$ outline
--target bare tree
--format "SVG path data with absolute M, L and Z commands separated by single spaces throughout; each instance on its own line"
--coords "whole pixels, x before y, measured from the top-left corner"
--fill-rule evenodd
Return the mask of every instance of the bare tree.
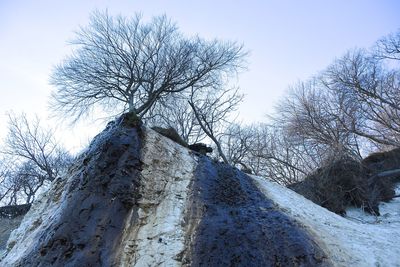
M 221 145 L 220 138 L 224 135 L 223 130 L 229 123 L 229 115 L 234 112 L 243 98 L 243 95 L 239 94 L 237 89 L 233 88 L 231 89 L 224 90 L 217 94 L 198 95 L 199 92 L 194 91 L 190 97 L 189 104 L 191 107 L 198 123 L 204 133 L 210 138 L 217 148 L 218 156 L 226 163 L 230 163 L 224 152 Z
M 396 60 L 400 60 L 400 28 L 397 32 L 390 34 L 389 35 L 384 37 L 377 42 L 373 53 L 375 57 L 375 58 L 382 59 Z
M 350 112 L 343 110 L 353 121 L 352 125 L 347 124 L 348 130 L 358 135 L 366 138 L 375 143 L 392 147 L 396 147 L 400 145 L 400 72 L 398 68 L 388 68 L 382 61 L 383 54 L 378 54 L 378 57 L 364 50 L 358 50 L 350 52 L 343 57 L 333 63 L 324 74 L 324 81 L 328 88 L 338 95 L 340 95 L 347 99 L 347 103 L 356 103 L 356 108 Z M 385 39 L 382 39 L 379 44 L 382 45 Z M 384 59 L 388 60 L 389 56 Z
M 25 197 L 27 203 L 31 203 L 39 189 L 46 183 L 50 182 L 59 177 L 64 170 L 66 170 L 72 159 L 68 152 L 59 145 L 54 138 L 54 132 L 50 129 L 44 130 L 38 118 L 31 120 L 24 114 L 17 116 L 9 113 L 9 131 L 5 141 L 5 145 L 1 152 L 4 156 L 7 166 L 2 173 L 1 177 L 3 180 L 0 185 L 5 188 L 1 197 L 9 199 L 8 204 L 16 204 L 20 198 Z
M 276 113 L 273 117 L 274 125 L 268 127 L 271 132 L 261 135 L 266 139 L 255 149 L 250 147 L 248 151 L 256 151 L 260 154 L 251 156 L 261 162 L 267 169 L 258 169 L 259 172 L 283 184 L 287 184 L 303 178 L 320 166 L 330 160 L 345 156 L 359 159 L 371 150 L 372 146 L 396 147 L 400 146 L 400 72 L 398 67 L 400 36 L 399 32 L 380 39 L 372 50 L 355 49 L 338 59 L 319 75 L 306 82 L 302 82 L 292 87 L 288 97 L 280 102 Z
M 147 125 L 152 126 L 156 126 L 168 128 L 173 127 L 186 143 L 190 144 L 200 142 L 206 138 L 206 134 L 202 130 L 199 124 L 193 111 L 188 102 L 186 95 L 176 94 L 174 98 L 169 98 L 155 106 L 142 118 Z
M 277 108 L 277 114 L 274 118 L 275 124 L 282 128 L 282 132 L 290 138 L 293 142 L 303 146 L 305 145 L 319 153 L 323 157 L 328 158 L 333 156 L 333 154 L 341 154 L 346 151 L 360 158 L 359 139 L 344 126 L 352 122 L 347 114 L 342 111 L 345 107 L 350 114 L 353 107 L 348 105 L 340 95 L 333 94 L 320 83 L 318 79 L 313 79 L 308 82 L 299 83 L 292 87 L 288 97 L 284 100 L 280 102 Z
M 286 139 L 286 136 L 276 134 L 269 137 L 270 139 L 266 147 L 255 154 L 259 159 L 263 165 L 263 167 L 260 171 L 261 175 L 269 178 L 283 185 L 288 185 L 300 181 L 306 176 L 309 171 L 309 166 L 312 162 L 308 154 L 303 152 L 301 148 L 305 148 L 296 145 Z
M 243 98 L 236 88 L 217 89 L 212 94 L 208 92 L 203 92 L 200 90 L 193 89 L 190 91 L 178 94 L 166 101 L 161 101 L 155 108 L 151 109 L 144 119 L 147 124 L 156 126 L 169 127 L 176 129 L 178 133 L 187 143 L 191 144 L 208 140 L 215 143 L 220 138 L 227 133 L 231 123 L 229 120 L 232 115 L 237 109 L 239 104 Z M 213 141 L 210 135 L 215 137 Z
M 9 179 L 11 176 L 10 164 L 5 159 L 1 159 L 0 162 L 0 203 L 4 203 L 5 201 L 10 195 L 14 190 L 13 185 L 10 181 Z
M 41 126 L 40 121 L 37 117 L 31 121 L 28 118 L 24 113 L 18 116 L 9 113 L 9 130 L 5 142 L 5 146 L 2 153 L 22 161 L 26 160 L 30 161 L 37 166 L 40 170 L 46 174 L 46 179 L 52 181 L 59 176 L 61 171 L 65 166 L 68 161 L 69 156 L 65 149 L 60 146 L 54 138 L 54 132 L 50 129 L 45 130 Z
M 291 87 L 288 96 L 278 104 L 270 125 L 254 125 L 245 127 L 238 125 L 231 125 L 219 139 L 221 149 L 225 154 L 226 161 L 233 165 L 246 169 L 257 175 L 268 177 L 279 183 L 287 185 L 300 181 L 328 162 L 345 157 L 359 159 L 364 155 L 371 151 L 373 146 L 400 146 L 400 73 L 397 64 L 389 64 L 393 61 L 398 61 L 400 37 L 398 33 L 379 40 L 374 50 L 352 50 L 342 57 L 334 61 L 332 65 L 319 75 L 305 82 L 301 82 Z
M 251 126 L 245 127 L 238 124 L 231 124 L 224 132 L 223 136 L 219 140 L 220 143 L 228 161 L 231 165 L 240 167 L 243 170 L 249 172 L 254 172 L 249 163 L 249 157 L 254 140 L 257 134 L 256 127 Z
M 30 161 L 23 161 L 12 174 L 12 182 L 16 187 L 15 193 L 19 193 L 25 197 L 25 203 L 31 203 L 33 202 L 38 191 L 44 184 L 47 180 L 46 177 L 35 164 L 34 162 Z
M 247 126 L 233 125 L 226 131 L 221 141 L 221 145 L 226 154 L 229 163 L 255 175 L 267 177 L 281 184 L 286 185 L 299 181 L 304 178 L 307 174 L 316 168 L 321 160 L 321 157 L 311 150 L 306 150 L 309 148 L 303 144 L 299 144 L 297 140 L 290 139 L 287 134 L 282 131 L 282 127 L 278 127 L 273 125 L 259 124 Z
M 126 110 L 133 111 L 140 116 L 146 114 L 158 101 L 169 97 L 173 94 L 194 88 L 206 90 L 213 89 L 226 82 L 226 78 L 235 73 L 242 66 L 245 53 L 241 45 L 231 42 L 223 42 L 216 40 L 209 41 L 198 37 L 187 38 L 180 33 L 176 25 L 164 16 L 156 17 L 146 24 L 139 15 L 130 18 L 110 16 L 106 13 L 94 12 L 91 17 L 90 24 L 80 29 L 72 43 L 76 48 L 73 54 L 55 68 L 51 80 L 57 89 L 53 94 L 52 108 L 62 113 L 73 115 L 76 119 L 90 111 L 93 107 L 98 106 L 122 112 Z

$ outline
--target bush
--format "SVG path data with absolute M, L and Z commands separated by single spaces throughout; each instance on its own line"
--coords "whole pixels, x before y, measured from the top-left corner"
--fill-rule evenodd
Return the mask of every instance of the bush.
M 330 161 L 300 182 L 288 186 L 293 190 L 321 206 L 329 210 L 338 214 L 344 215 L 346 207 L 351 206 L 361 207 L 366 211 L 375 215 L 379 215 L 379 202 L 391 200 L 395 195 L 394 186 L 395 182 L 399 180 L 400 176 L 396 171 L 391 175 L 382 175 L 386 171 L 400 168 L 400 149 L 396 149 L 388 152 L 376 153 L 369 156 L 360 162 L 348 156 L 343 155 Z
M 392 171 L 400 168 L 400 148 L 397 148 L 390 151 L 375 153 L 372 154 L 367 157 L 361 162 L 366 171 L 369 178 L 368 185 L 371 189 L 372 193 L 368 196 L 373 199 L 370 201 L 388 201 L 392 199 L 395 195 L 394 187 L 395 183 L 400 181 L 400 174 Z
M 365 195 L 363 182 L 364 170 L 359 162 L 347 156 L 342 156 L 326 164 L 325 166 L 318 169 L 313 173 L 305 178 L 305 180 L 290 186 L 290 188 L 319 205 L 326 208 L 331 211 L 340 214 L 345 214 L 345 208 L 350 205 L 361 206 L 364 204 L 364 195 Z

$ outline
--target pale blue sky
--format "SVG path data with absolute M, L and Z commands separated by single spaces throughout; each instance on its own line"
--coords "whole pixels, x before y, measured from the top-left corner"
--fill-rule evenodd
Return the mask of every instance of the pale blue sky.
M 73 32 L 79 25 L 87 23 L 90 12 L 95 9 L 103 10 L 107 8 L 111 14 L 130 15 L 140 11 L 145 18 L 164 13 L 178 24 L 182 31 L 188 34 L 198 34 L 202 37 L 235 40 L 244 44 L 251 53 L 248 59 L 248 71 L 240 75 L 238 83 L 246 95 L 246 99 L 240 110 L 240 121 L 251 122 L 265 120 L 265 114 L 271 112 L 274 104 L 283 95 L 286 88 L 298 80 L 304 80 L 326 67 L 335 57 L 339 57 L 348 49 L 356 47 L 369 47 L 379 38 L 400 28 L 400 1 L 378 0 L 298 0 L 231 1 L 225 0 L 180 1 L 142 0 L 67 0 L 63 1 L 51 0 L 0 0 L 0 137 L 4 135 L 5 121 L 5 112 L 9 110 L 37 113 L 46 118 L 47 114 L 47 98 L 52 88 L 48 84 L 48 77 L 53 65 L 57 63 L 71 51 L 66 41 L 73 36 Z M 86 142 L 88 137 L 98 131 L 95 126 L 88 130 L 69 130 L 68 137 L 62 137 L 74 147 Z

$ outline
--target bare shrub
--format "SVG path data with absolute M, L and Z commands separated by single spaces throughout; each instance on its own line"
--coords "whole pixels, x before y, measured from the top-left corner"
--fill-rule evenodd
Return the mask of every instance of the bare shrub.
M 359 161 L 345 154 L 326 162 L 324 166 L 318 169 L 302 181 L 288 187 L 314 202 L 338 214 L 345 214 L 345 208 L 351 206 L 361 207 L 366 211 L 375 215 L 380 215 L 379 210 L 379 202 L 391 200 L 395 196 L 394 187 L 395 182 L 400 178 L 400 149 L 396 149 L 388 152 L 378 153 L 373 154 L 361 161 Z
M 364 195 L 365 195 L 363 181 L 364 171 L 360 163 L 352 158 L 344 155 L 327 163 L 310 175 L 306 177 L 304 181 L 288 186 L 298 193 L 301 194 L 315 203 L 333 212 L 340 214 L 345 214 L 345 208 L 350 205 L 359 206 L 366 206 Z
M 19 115 L 9 114 L 8 130 L 8 134 L 5 140 L 5 144 L 0 151 L 2 155 L 0 167 L 0 201 L 8 205 L 15 205 L 24 201 L 24 203 L 32 203 L 36 195 L 41 188 L 52 181 L 61 176 L 62 172 L 67 169 L 72 159 L 71 155 L 54 139 L 54 132 L 50 129 L 44 127 L 39 119 L 30 119 L 24 114 Z

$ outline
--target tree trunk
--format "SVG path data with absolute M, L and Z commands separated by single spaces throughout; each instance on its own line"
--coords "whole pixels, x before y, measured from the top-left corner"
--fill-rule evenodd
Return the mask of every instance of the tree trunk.
M 211 131 L 208 130 L 202 121 L 202 120 L 200 117 L 200 115 L 194 104 L 190 101 L 188 101 L 190 106 L 191 106 L 197 120 L 199 124 L 202 129 L 206 134 L 206 135 L 210 137 L 210 139 L 214 142 L 217 147 L 218 152 L 221 158 L 223 159 L 224 163 L 229 164 L 229 162 L 222 150 L 221 146 L 219 142 L 216 138 Z
M 135 112 L 135 108 L 133 102 L 133 95 L 129 95 L 128 106 L 128 111 L 131 112 Z

